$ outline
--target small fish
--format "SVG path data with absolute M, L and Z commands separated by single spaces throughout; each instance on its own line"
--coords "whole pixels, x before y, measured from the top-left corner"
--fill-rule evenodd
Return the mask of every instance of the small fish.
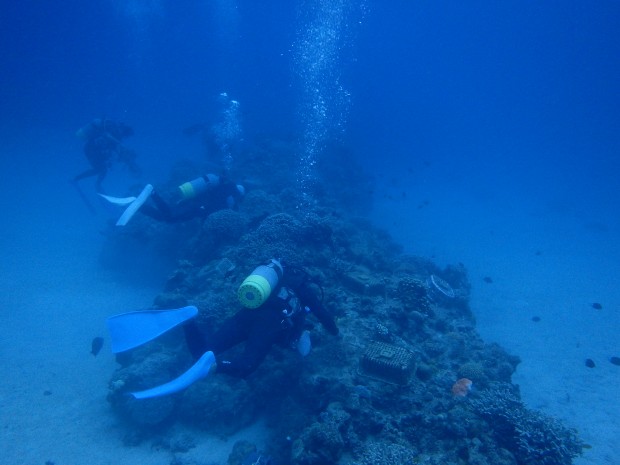
M 483 281 L 488 284 L 493 283 L 493 281 L 491 277 L 486 276 L 486 277 L 483 278 Z
M 104 339 L 101 337 L 96 337 L 92 340 L 91 347 L 91 354 L 96 357 L 102 348 L 104 343 Z
M 594 368 L 596 366 L 594 361 L 591 359 L 586 359 L 585 362 L 585 366 L 589 368 Z
M 614 356 L 613 356 L 609 359 L 610 363 L 611 363 L 615 365 L 620 366 L 620 357 Z
M 601 306 L 603 305 L 597 302 L 593 302 L 595 303 L 592 303 L 592 308 L 597 309 L 595 310 L 600 310 L 604 307 Z
M 541 320 L 542 319 L 538 316 L 534 316 L 530 319 L 534 322 L 540 322 Z

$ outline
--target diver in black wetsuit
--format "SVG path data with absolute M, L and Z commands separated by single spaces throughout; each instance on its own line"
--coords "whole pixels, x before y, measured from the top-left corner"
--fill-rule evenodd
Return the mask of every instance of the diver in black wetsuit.
M 77 132 L 77 136 L 85 140 L 84 153 L 92 167 L 72 178 L 74 183 L 85 178 L 96 176 L 96 187 L 98 192 L 102 192 L 102 183 L 105 178 L 110 167 L 117 161 L 124 163 L 132 173 L 138 174 L 140 170 L 135 163 L 135 153 L 124 146 L 121 140 L 134 134 L 132 128 L 126 124 L 103 118 L 97 118 Z
M 223 209 L 236 209 L 245 192 L 243 186 L 237 185 L 226 177 L 208 174 L 180 185 L 177 194 L 177 200 L 172 203 L 168 202 L 154 190 L 149 198 L 153 201 L 153 205 L 144 205 L 140 211 L 144 214 L 156 220 L 171 223 L 176 223 L 207 216 L 215 211 Z
M 238 290 L 238 297 L 244 308 L 223 323 L 220 329 L 210 336 L 203 333 L 195 321 L 199 310 L 194 306 L 168 310 L 149 310 L 120 314 L 108 318 L 108 327 L 110 331 L 112 351 L 117 354 L 133 349 L 158 337 L 174 327 L 183 325 L 188 348 L 196 360 L 194 364 L 178 377 L 164 384 L 140 391 L 128 392 L 136 399 L 152 398 L 171 394 L 182 390 L 214 371 L 237 377 L 245 378 L 255 371 L 265 358 L 275 343 L 287 347 L 295 346 L 302 356 L 308 355 L 311 347 L 309 332 L 304 329 L 305 317 L 310 313 L 314 314 L 330 334 L 338 335 L 339 331 L 333 318 L 322 304 L 316 293 L 317 289 L 322 290 L 303 269 L 283 264 L 278 260 L 272 259 L 269 263 L 257 267 L 243 282 Z M 226 350 L 245 342 L 245 347 L 240 356 L 230 359 L 225 355 Z
M 155 191 L 151 184 L 147 184 L 137 197 L 121 198 L 100 194 L 103 198 L 114 204 L 126 206 L 125 210 L 117 222 L 117 226 L 125 226 L 138 211 L 158 221 L 176 223 L 190 220 L 194 218 L 203 218 L 218 210 L 227 209 L 236 209 L 245 193 L 243 185 L 236 185 L 226 177 L 208 174 L 182 184 L 178 188 L 176 194 L 172 194 L 170 202 L 166 201 L 159 193 Z
M 277 260 L 272 260 L 269 265 L 280 274 L 280 279 L 268 298 L 254 309 L 246 307 L 224 322 L 218 331 L 207 337 L 200 330 L 195 320 L 191 320 L 184 325 L 187 344 L 194 358 L 199 359 L 207 350 L 215 353 L 217 366 L 216 373 L 224 373 L 232 376 L 244 378 L 255 371 L 267 355 L 274 344 L 290 347 L 298 343 L 303 332 L 306 315 L 310 313 L 314 315 L 331 335 L 338 335 L 339 331 L 333 318 L 325 308 L 315 292 L 317 286 L 305 271 L 296 267 L 281 265 Z M 239 357 L 232 359 L 225 358 L 223 352 L 245 341 L 244 350 Z M 242 284 L 240 294 L 244 292 Z M 307 347 L 299 351 L 310 349 Z M 243 304 L 243 296 L 240 296 Z

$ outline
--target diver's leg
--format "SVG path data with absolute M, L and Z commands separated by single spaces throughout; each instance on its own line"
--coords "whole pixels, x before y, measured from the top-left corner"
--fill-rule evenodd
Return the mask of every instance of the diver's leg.
M 149 205 L 145 205 L 141 211 L 146 215 L 158 221 L 173 222 L 173 214 L 171 209 L 167 202 L 154 190 L 151 194 L 151 199 L 154 203 L 155 207 Z
M 150 205 L 143 205 L 140 210 L 141 213 L 157 221 L 164 222 L 169 222 L 167 217 L 157 208 Z
M 208 344 L 204 333 L 200 329 L 195 320 L 192 320 L 183 325 L 187 347 L 194 358 L 197 359 L 208 350 L 209 345 Z
M 176 205 L 170 221 L 170 222 L 177 223 L 191 220 L 201 215 L 201 211 L 198 206 L 193 205 L 189 205 L 185 202 L 180 202 L 182 203 Z
M 231 360 L 218 360 L 217 373 L 224 373 L 236 377 L 245 378 L 255 371 L 260 365 L 268 354 L 274 342 L 267 334 L 262 336 L 248 340 L 243 352 L 239 357 Z
M 184 325 L 185 334 L 187 345 L 194 358 L 197 358 L 207 351 L 213 351 L 216 355 L 246 340 L 252 323 L 252 310 L 244 309 L 225 321 L 219 329 L 214 334 L 207 336 L 202 332 L 195 321 L 190 321 Z
M 153 218 L 170 223 L 177 223 L 190 220 L 200 215 L 201 211 L 196 205 L 183 201 L 172 206 L 159 195 L 155 191 L 151 197 L 155 205 L 159 211 L 159 214 L 155 213 L 152 208 L 150 214 Z
M 218 359 L 217 371 L 221 373 L 225 373 L 232 376 L 244 378 L 248 376 L 258 368 L 270 351 L 273 345 L 282 341 L 285 339 L 290 328 L 282 322 L 282 316 L 279 312 L 267 311 L 256 311 L 256 309 L 245 309 L 252 317 L 251 325 L 247 325 L 248 330 L 245 348 L 240 356 L 232 360 Z

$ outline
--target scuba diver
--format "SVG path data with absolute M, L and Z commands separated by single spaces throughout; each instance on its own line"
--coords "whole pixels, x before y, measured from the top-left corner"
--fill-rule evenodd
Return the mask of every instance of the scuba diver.
M 274 344 L 296 348 L 303 357 L 311 350 L 310 333 L 303 328 L 307 314 L 314 314 L 330 334 L 338 336 L 339 332 L 333 317 L 326 309 L 317 295 L 315 288 L 322 290 L 304 269 L 283 264 L 280 260 L 272 259 L 267 263 L 256 268 L 242 283 L 238 290 L 238 298 L 244 308 L 225 321 L 213 335 L 206 337 L 194 319 L 199 311 L 193 306 L 170 310 L 137 311 L 113 316 L 108 319 L 108 326 L 111 337 L 113 353 L 123 352 L 141 345 L 177 326 L 183 324 L 187 346 L 196 361 L 194 365 L 179 377 L 165 384 L 142 391 L 129 393 L 136 399 L 156 397 L 173 393 L 186 388 L 194 382 L 207 376 L 210 371 L 227 374 L 234 377 L 245 378 L 254 372 L 265 358 Z M 224 352 L 244 341 L 246 345 L 240 355 L 229 359 Z
M 126 206 L 126 209 L 117 222 L 116 226 L 125 226 L 138 211 L 158 221 L 170 223 L 176 223 L 207 216 L 215 211 L 223 209 L 235 209 L 245 194 L 245 188 L 241 185 L 237 185 L 226 177 L 213 174 L 206 174 L 195 179 L 181 184 L 172 196 L 171 202 L 166 201 L 159 193 L 155 191 L 151 184 L 146 185 L 138 197 L 119 198 L 100 194 L 106 200 L 117 205 Z M 146 204 L 148 199 L 152 199 L 152 204 Z
M 102 183 L 105 178 L 110 167 L 117 161 L 124 163 L 133 174 L 139 174 L 140 170 L 135 162 L 136 156 L 134 152 L 123 145 L 122 140 L 134 134 L 133 130 L 130 126 L 104 118 L 98 118 L 77 131 L 76 135 L 85 141 L 84 150 L 85 155 L 92 167 L 72 178 L 74 183 L 85 178 L 96 176 L 96 190 L 102 192 Z

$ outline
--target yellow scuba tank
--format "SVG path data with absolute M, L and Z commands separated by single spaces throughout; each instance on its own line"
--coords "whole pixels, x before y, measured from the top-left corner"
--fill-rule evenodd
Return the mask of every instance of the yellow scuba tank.
M 220 181 L 219 176 L 212 174 L 208 174 L 184 183 L 178 186 L 180 193 L 181 199 L 185 200 L 193 198 L 202 193 L 218 185 Z
M 269 263 L 259 266 L 243 281 L 238 290 L 238 298 L 241 304 L 247 308 L 256 308 L 262 305 L 269 297 L 271 293 L 276 287 L 283 274 L 283 268 L 281 264 L 278 260 L 272 259 Z

